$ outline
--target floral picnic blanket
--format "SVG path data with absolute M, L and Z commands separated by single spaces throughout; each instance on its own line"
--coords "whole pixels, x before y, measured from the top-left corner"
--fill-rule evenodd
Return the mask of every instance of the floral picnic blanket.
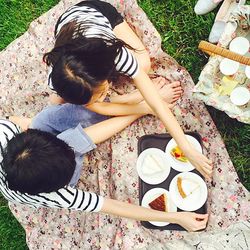
M 34 209 L 27 206 L 9 204 L 11 211 L 25 229 L 27 244 L 30 249 L 147 249 L 248 249 L 250 245 L 249 200 L 249 193 L 240 182 L 221 138 L 203 103 L 192 97 L 192 89 L 194 84 L 188 72 L 171 57 L 161 50 L 161 40 L 159 35 L 144 13 L 134 0 L 109 0 L 119 10 L 146 46 L 152 59 L 152 75 L 165 77 L 167 85 L 170 81 L 179 80 L 184 90 L 184 94 L 173 111 L 184 131 L 196 131 L 201 134 L 204 146 L 204 152 L 214 163 L 213 182 L 207 183 L 209 192 L 208 201 L 208 210 L 210 215 L 207 227 L 204 232 L 191 233 L 176 231 L 163 231 L 146 229 L 137 221 L 96 213 L 88 213 L 46 208 Z M 47 104 L 49 92 L 47 85 L 47 68 L 42 62 L 42 54 L 53 46 L 53 35 L 54 25 L 57 19 L 66 8 L 77 2 L 72 0 L 65 0 L 31 23 L 29 30 L 0 53 L 0 72 L 1 76 L 0 93 L 0 116 L 16 114 L 32 117 Z M 145 134 L 164 133 L 164 128 L 161 122 L 152 116 L 146 116 L 137 121 L 120 133 L 100 145 L 85 157 L 84 169 L 77 187 L 89 191 L 96 192 L 103 196 L 128 202 L 138 204 L 138 176 L 135 168 L 137 156 L 137 142 L 139 137 Z M 123 85 L 113 90 L 111 94 L 127 93 L 135 88 L 128 79 L 123 79 Z

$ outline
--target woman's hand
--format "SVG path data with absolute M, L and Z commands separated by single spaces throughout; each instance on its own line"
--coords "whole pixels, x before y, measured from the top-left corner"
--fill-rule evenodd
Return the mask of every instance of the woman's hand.
M 62 104 L 65 103 L 64 99 L 63 99 L 58 95 L 56 93 L 52 93 L 49 97 L 49 104 L 54 105 Z
M 201 230 L 205 228 L 208 220 L 208 214 L 199 214 L 191 212 L 178 212 L 176 216 L 177 217 L 177 221 L 176 222 L 188 231 L 190 232 L 192 231 L 196 231 Z
M 211 181 L 212 173 L 213 170 L 212 163 L 209 159 L 192 147 L 190 147 L 187 151 L 183 151 L 185 155 L 194 167 L 208 180 Z

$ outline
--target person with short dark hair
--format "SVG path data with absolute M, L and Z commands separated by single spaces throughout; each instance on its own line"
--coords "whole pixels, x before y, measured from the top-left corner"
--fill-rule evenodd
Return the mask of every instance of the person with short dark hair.
M 142 115 L 135 115 L 110 118 L 85 128 L 82 127 L 80 120 L 77 126 L 70 128 L 70 122 L 65 127 L 63 132 L 61 126 L 54 122 L 55 120 L 46 120 L 56 114 L 58 110 L 55 106 L 51 106 L 36 116 L 32 121 L 31 128 L 26 131 L 21 132 L 15 124 L 6 120 L 0 120 L 0 145 L 1 149 L 0 160 L 0 190 L 3 195 L 8 201 L 34 207 L 45 207 L 60 208 L 91 212 L 101 212 L 139 220 L 146 220 L 165 221 L 179 224 L 191 232 L 205 228 L 208 219 L 208 215 L 185 212 L 171 213 L 162 212 L 103 197 L 97 194 L 88 192 L 75 188 L 80 176 L 82 168 L 84 154 L 95 148 L 95 144 L 104 141 L 123 129 Z M 65 106 L 59 104 L 57 108 L 69 109 L 68 104 Z M 71 121 L 77 123 L 77 117 Z M 49 132 L 41 131 L 41 129 L 50 130 Z M 62 112 L 63 114 L 67 115 L 67 112 Z M 41 123 L 40 127 L 37 125 Z

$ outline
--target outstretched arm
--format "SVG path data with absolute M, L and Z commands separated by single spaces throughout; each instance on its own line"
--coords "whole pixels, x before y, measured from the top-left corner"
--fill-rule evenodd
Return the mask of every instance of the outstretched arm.
M 195 231 L 200 230 L 205 228 L 208 218 L 208 214 L 199 214 L 188 212 L 163 212 L 131 204 L 116 200 L 104 198 L 104 203 L 102 209 L 99 211 L 101 212 L 122 217 L 143 221 L 160 221 L 172 223 L 176 223 L 180 225 L 189 231 Z
M 156 89 L 149 77 L 143 70 L 140 70 L 134 79 L 134 81 L 138 89 L 139 89 L 145 100 L 152 109 L 152 110 L 161 120 L 169 132 L 175 140 L 186 156 L 199 172 L 209 180 L 212 174 L 212 170 L 211 161 L 209 160 L 195 149 L 193 147 L 187 140 L 182 129 L 181 128 L 176 119 L 168 107 L 164 103 L 162 99 Z
M 102 122 L 98 123 L 86 128 L 83 129 L 96 145 L 97 144 L 100 143 L 108 139 L 128 126 L 137 119 L 143 115 L 131 115 L 129 116 L 123 116 L 111 118 Z

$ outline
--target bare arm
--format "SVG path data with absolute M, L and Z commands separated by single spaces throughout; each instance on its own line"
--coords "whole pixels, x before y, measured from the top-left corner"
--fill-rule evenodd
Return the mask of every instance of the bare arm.
M 212 169 L 211 162 L 205 156 L 201 154 L 193 148 L 193 146 L 189 143 L 184 135 L 184 133 L 173 114 L 171 112 L 169 108 L 165 104 L 156 89 L 149 77 L 143 70 L 140 70 L 134 79 L 134 81 L 138 89 L 139 89 L 145 100 L 151 108 L 154 113 L 159 117 L 169 132 L 175 140 L 184 153 L 190 161 L 197 169 L 199 171 L 209 180 L 212 174 Z
M 133 104 L 128 104 L 110 103 L 104 102 L 98 103 L 99 102 L 88 105 L 84 106 L 90 110 L 99 114 L 111 116 L 120 116 L 138 114 L 144 115 L 146 114 L 150 114 L 153 112 L 152 111 L 149 106 L 145 103 Z
M 113 103 L 117 103 L 132 104 L 139 103 L 144 100 L 142 95 L 141 94 L 138 90 L 137 88 L 136 90 L 128 94 L 119 95 L 111 97 L 110 100 Z
M 116 37 L 122 40 L 136 50 L 131 50 L 131 52 L 136 58 L 139 64 L 141 69 L 145 71 L 144 72 L 148 73 L 151 67 L 151 64 L 149 54 L 146 49 L 144 45 L 133 30 L 130 27 L 126 21 L 123 21 L 123 22 L 115 27 L 114 30 Z
M 111 118 L 102 122 L 98 123 L 86 128 L 84 128 L 84 130 L 95 144 L 101 143 L 102 142 L 108 139 L 128 126 L 137 119 L 143 115 L 131 115 L 129 116 L 123 116 Z
M 187 212 L 163 212 L 146 208 L 140 206 L 127 203 L 111 199 L 106 199 L 105 197 L 103 206 L 100 212 L 127 218 L 132 219 L 144 221 L 161 221 L 165 222 L 176 223 L 182 226 L 189 231 L 195 231 L 200 230 L 206 227 L 206 225 L 208 218 L 208 214 L 199 214 Z

